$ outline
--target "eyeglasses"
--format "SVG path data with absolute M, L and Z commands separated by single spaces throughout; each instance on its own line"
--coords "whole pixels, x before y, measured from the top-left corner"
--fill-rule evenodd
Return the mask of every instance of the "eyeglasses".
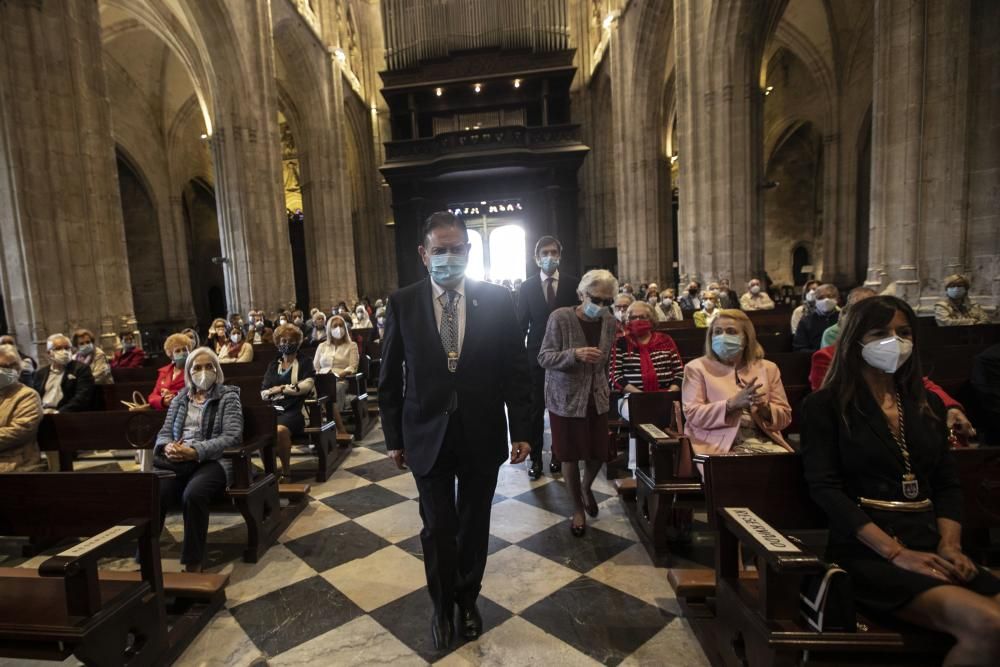
M 593 295 L 588 293 L 587 296 L 591 302 L 599 306 L 603 306 L 607 307 L 612 305 L 614 302 L 614 298 L 598 298 Z
M 634 316 L 630 316 L 626 319 L 630 322 L 633 321 L 641 320 L 646 321 L 651 321 L 649 317 L 645 316 L 633 315 Z

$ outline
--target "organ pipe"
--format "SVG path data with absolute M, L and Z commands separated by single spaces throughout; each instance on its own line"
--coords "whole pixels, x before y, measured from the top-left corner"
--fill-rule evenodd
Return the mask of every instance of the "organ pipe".
M 494 0 L 381 0 L 387 63 L 390 70 L 402 69 L 415 66 L 422 60 L 446 56 L 455 51 L 492 48 L 529 48 L 536 52 L 568 49 L 567 0 L 507 0 L 501 3 Z

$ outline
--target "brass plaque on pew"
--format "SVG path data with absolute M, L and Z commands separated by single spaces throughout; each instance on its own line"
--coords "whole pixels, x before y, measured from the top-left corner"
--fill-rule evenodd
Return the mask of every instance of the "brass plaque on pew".
M 722 508 L 727 514 L 749 532 L 759 544 L 769 551 L 776 552 L 800 552 L 799 548 L 778 531 L 773 528 L 748 508 L 742 507 L 730 508 Z
M 640 424 L 638 428 L 643 431 L 649 436 L 655 439 L 668 439 L 669 437 L 667 434 L 653 424 L 649 423 L 643 423 L 645 424 Z

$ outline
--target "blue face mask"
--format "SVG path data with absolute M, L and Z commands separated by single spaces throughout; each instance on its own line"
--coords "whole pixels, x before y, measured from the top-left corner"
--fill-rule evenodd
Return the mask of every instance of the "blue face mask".
M 966 295 L 966 288 L 959 286 L 953 287 L 947 287 L 946 292 L 948 297 L 955 300 L 960 299 Z
M 586 317 L 593 319 L 599 318 L 605 308 L 587 300 L 583 305 L 583 312 Z
M 452 288 L 458 285 L 464 275 L 468 261 L 468 255 L 445 254 L 443 255 L 429 255 L 429 261 L 428 272 L 435 283 L 445 288 Z
M 721 334 L 713 336 L 712 341 L 712 350 L 720 359 L 729 360 L 737 356 L 743 349 L 743 335 Z
M 544 272 L 548 275 L 552 275 L 559 267 L 560 261 L 558 257 L 546 256 L 539 259 L 539 265 L 543 272 Z

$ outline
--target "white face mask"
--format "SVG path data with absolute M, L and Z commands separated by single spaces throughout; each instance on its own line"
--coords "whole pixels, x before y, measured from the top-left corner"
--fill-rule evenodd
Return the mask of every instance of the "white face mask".
M 334 338 L 338 340 L 343 338 L 344 334 L 344 330 L 343 327 L 334 327 L 332 330 L 332 334 Z
M 0 390 L 7 388 L 17 382 L 20 376 L 20 372 L 16 369 L 0 368 Z
M 215 384 L 217 377 L 216 371 L 214 370 L 207 370 L 197 371 L 192 374 L 192 380 L 197 388 L 203 391 L 208 389 Z
M 614 313 L 615 318 L 620 322 L 624 322 L 625 321 L 626 311 L 615 310 Z
M 749 290 L 751 294 L 756 295 L 760 293 L 761 289 L 762 288 L 758 285 L 752 285 Z
M 71 354 L 69 350 L 61 349 L 63 350 L 57 350 L 52 352 L 51 355 L 52 360 L 56 363 L 64 366 L 70 362 L 71 358 Z
M 890 374 L 894 373 L 908 360 L 912 353 L 913 342 L 896 336 L 863 344 L 862 345 L 862 358 L 872 367 Z
M 821 314 L 828 314 L 832 312 L 836 309 L 836 300 L 832 298 L 824 298 L 816 301 L 815 308 Z
M 655 305 L 659 302 L 659 298 L 656 296 L 652 296 L 647 299 L 648 304 Z
M 810 290 L 806 293 L 805 297 L 805 301 L 811 303 L 815 302 L 815 290 Z
M 230 340 L 235 344 L 240 342 L 241 338 L 242 337 L 238 334 L 233 333 L 230 337 Z
M 666 296 L 668 297 L 663 297 L 661 302 L 664 306 L 668 307 L 672 306 L 673 302 L 673 301 L 672 297 Z

